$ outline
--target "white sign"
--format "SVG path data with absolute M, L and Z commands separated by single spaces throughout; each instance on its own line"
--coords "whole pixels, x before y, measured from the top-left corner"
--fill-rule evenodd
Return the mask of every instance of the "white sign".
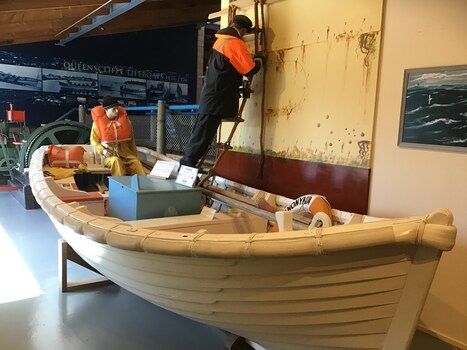
M 200 215 L 204 216 L 210 219 L 211 220 L 213 220 L 216 213 L 216 211 L 215 209 L 204 206 L 201 211 Z
M 151 169 L 150 175 L 157 176 L 155 177 L 166 179 L 170 176 L 175 165 L 175 163 L 174 162 L 166 161 L 160 161 L 160 160 L 156 162 L 156 163 L 152 170 Z
M 189 187 L 193 187 L 194 184 L 197 177 L 198 172 L 197 168 L 190 167 L 182 165 L 180 169 L 177 177 L 175 182 Z

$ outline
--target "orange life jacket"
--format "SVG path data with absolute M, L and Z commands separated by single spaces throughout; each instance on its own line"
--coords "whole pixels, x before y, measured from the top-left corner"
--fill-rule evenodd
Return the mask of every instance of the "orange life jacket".
M 51 167 L 62 167 L 69 168 L 78 167 L 83 161 L 83 155 L 85 151 L 84 147 L 78 146 L 73 146 L 68 148 L 70 149 L 65 149 L 59 146 L 53 145 L 48 145 L 48 162 Z
M 133 138 L 131 126 L 128 118 L 127 113 L 123 107 L 119 106 L 118 109 L 119 109 L 118 116 L 114 120 L 110 120 L 107 116 L 103 107 L 101 106 L 95 106 L 91 111 L 91 115 L 93 120 L 96 124 L 98 129 L 100 140 L 104 142 L 117 142 L 128 141 Z

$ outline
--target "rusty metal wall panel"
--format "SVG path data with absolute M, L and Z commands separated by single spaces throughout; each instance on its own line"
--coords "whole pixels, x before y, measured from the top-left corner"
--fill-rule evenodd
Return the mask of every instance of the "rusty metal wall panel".
M 266 74 L 264 121 L 264 148 L 268 156 L 366 168 L 370 167 L 370 151 L 372 139 L 381 33 L 382 0 L 283 0 L 268 5 L 266 11 L 268 51 L 269 55 Z M 253 88 L 255 92 L 244 110 L 245 123 L 237 130 L 233 143 L 235 151 L 260 154 L 259 138 L 261 127 L 261 75 L 254 77 Z M 239 10 L 254 19 L 251 6 Z M 224 138 L 229 127 L 223 127 Z

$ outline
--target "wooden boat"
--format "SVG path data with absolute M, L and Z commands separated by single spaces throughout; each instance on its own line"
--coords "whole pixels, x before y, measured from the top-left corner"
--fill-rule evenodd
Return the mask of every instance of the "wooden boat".
M 113 218 L 95 215 L 78 203 L 66 203 L 52 191 L 43 173 L 47 149 L 43 146 L 34 153 L 29 170 L 32 189 L 35 197 L 62 236 L 80 256 L 104 275 L 125 289 L 159 306 L 197 321 L 221 328 L 244 337 L 268 350 L 301 349 L 327 350 L 360 349 L 380 349 L 391 350 L 408 348 L 442 252 L 451 249 L 455 243 L 456 231 L 451 213 L 446 209 L 438 209 L 428 216 L 383 220 L 333 210 L 333 219 L 337 224 L 330 227 L 280 232 L 267 232 L 267 220 L 243 213 L 217 213 L 211 220 L 202 214 L 126 222 Z

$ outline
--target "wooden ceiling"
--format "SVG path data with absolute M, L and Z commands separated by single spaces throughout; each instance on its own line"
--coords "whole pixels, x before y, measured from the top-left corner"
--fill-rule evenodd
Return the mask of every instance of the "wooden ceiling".
M 80 26 L 93 24 L 93 16 L 105 16 L 111 14 L 110 4 L 120 4 L 127 3 L 131 0 L 5 0 L 0 0 L 0 46 L 30 43 L 46 41 L 59 41 L 65 39 L 70 33 L 79 32 Z M 82 37 L 132 32 L 208 22 L 208 15 L 220 9 L 220 0 L 147 0 L 131 9 L 113 18 L 107 22 L 83 35 Z M 101 5 L 108 3 L 105 7 Z M 99 17 L 95 17 L 94 22 Z

